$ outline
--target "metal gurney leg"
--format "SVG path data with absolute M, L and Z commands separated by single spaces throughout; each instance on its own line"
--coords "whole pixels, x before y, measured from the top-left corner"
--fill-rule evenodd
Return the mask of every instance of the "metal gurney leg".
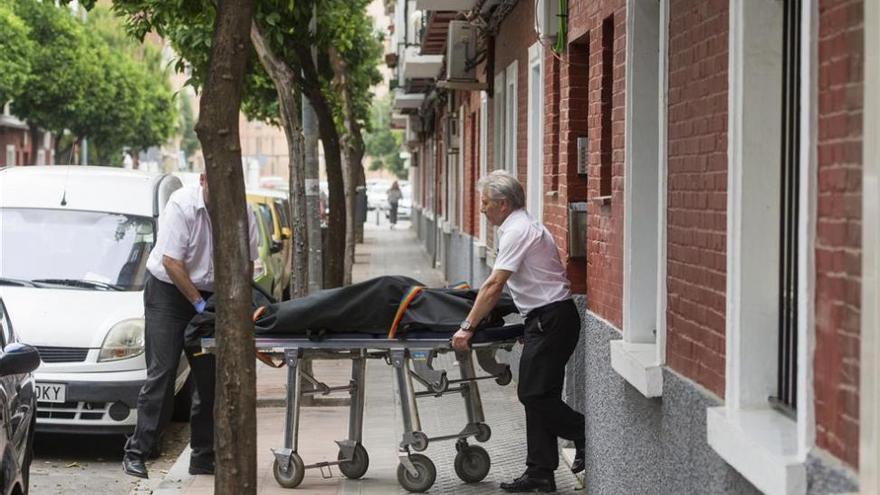
M 350 390 L 351 399 L 349 421 L 349 431 L 347 440 L 335 442 L 340 446 L 338 469 L 349 479 L 358 479 L 366 473 L 369 465 L 369 456 L 362 444 L 364 407 L 365 403 L 365 387 L 366 353 L 362 349 L 355 355 L 353 351 Z
M 391 350 L 391 361 L 393 366 L 401 404 L 401 409 L 404 426 L 404 432 L 398 454 L 400 464 L 397 471 L 398 483 L 410 492 L 424 492 L 432 486 L 436 478 L 436 468 L 433 463 L 428 457 L 421 454 L 410 454 L 410 447 L 418 451 L 426 449 L 428 445 L 428 439 L 421 429 L 415 395 L 409 369 L 407 351 L 402 349 Z
M 286 398 L 286 409 L 284 439 L 284 448 L 272 450 L 275 457 L 273 465 L 273 473 L 276 480 L 283 488 L 294 488 L 301 483 L 305 473 L 305 469 L 302 458 L 297 454 L 299 417 L 300 416 L 301 378 L 299 363 L 302 351 L 296 347 L 285 350 L 285 361 L 288 367 L 288 388 Z

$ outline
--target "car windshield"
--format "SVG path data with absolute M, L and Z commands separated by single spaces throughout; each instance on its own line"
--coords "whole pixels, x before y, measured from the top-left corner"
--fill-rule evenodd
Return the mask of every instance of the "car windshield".
M 0 239 L 0 278 L 36 282 L 38 287 L 63 287 L 98 290 L 119 290 L 134 291 L 143 289 L 146 267 L 146 261 L 154 242 L 154 223 L 151 218 L 113 213 L 43 209 L 24 209 L 0 208 L 0 224 L 2 228 Z

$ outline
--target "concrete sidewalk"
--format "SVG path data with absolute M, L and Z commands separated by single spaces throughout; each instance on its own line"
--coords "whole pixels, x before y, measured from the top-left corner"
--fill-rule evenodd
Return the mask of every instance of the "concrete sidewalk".
M 367 367 L 367 379 L 363 443 L 370 457 L 369 468 L 362 480 L 348 480 L 334 467 L 330 468 L 331 477 L 324 479 L 319 469 L 308 469 L 303 483 L 294 491 L 281 488 L 273 478 L 271 448 L 281 448 L 283 443 L 284 413 L 283 401 L 286 387 L 286 368 L 275 369 L 257 362 L 258 426 L 258 494 L 373 494 L 408 493 L 397 484 L 397 447 L 402 435 L 402 420 L 391 367 L 379 360 L 369 360 Z M 503 388 L 488 380 L 479 383 L 486 420 L 492 429 L 492 438 L 482 445 L 491 457 L 492 466 L 486 480 L 475 484 L 465 484 L 454 474 L 453 463 L 456 451 L 454 441 L 432 442 L 424 453 L 433 461 L 437 469 L 436 482 L 428 493 L 450 493 L 473 494 L 502 493 L 497 483 L 518 477 L 524 469 L 525 450 L 525 427 L 523 410 L 516 398 L 515 383 Z M 365 243 L 358 246 L 353 278 L 355 282 L 386 274 L 403 274 L 417 279 L 429 286 L 443 286 L 442 274 L 434 269 L 412 230 L 403 221 L 396 230 L 368 224 L 365 230 Z M 338 450 L 334 441 L 346 438 L 348 429 L 348 407 L 304 407 L 301 412 L 299 453 L 306 464 L 336 459 Z M 419 400 L 422 427 L 429 437 L 458 432 L 466 423 L 464 404 L 459 394 L 449 394 L 440 398 L 428 397 Z M 197 495 L 213 493 L 213 476 L 188 476 L 189 450 L 181 456 L 154 493 L 166 495 L 177 494 Z M 345 361 L 314 361 L 314 376 L 331 386 L 349 383 L 351 362 Z M 556 476 L 559 493 L 573 493 L 578 483 L 561 460 Z M 459 377 L 455 361 L 448 353 L 437 360 L 434 367 L 447 369 L 452 377 Z

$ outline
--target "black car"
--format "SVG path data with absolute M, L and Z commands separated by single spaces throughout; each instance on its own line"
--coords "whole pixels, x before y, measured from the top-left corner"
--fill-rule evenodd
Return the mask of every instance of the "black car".
M 36 415 L 36 398 L 34 380 L 32 373 L 40 364 L 39 353 L 35 348 L 19 342 L 8 316 L 5 306 L 0 298 L 0 369 L 0 437 L 0 495 L 28 494 L 29 480 L 29 471 L 33 455 L 33 443 Z

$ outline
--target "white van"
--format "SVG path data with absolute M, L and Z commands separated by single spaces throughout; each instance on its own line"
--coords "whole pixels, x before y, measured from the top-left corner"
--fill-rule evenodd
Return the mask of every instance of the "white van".
M 181 187 L 178 177 L 107 167 L 72 166 L 0 168 L 0 293 L 22 341 L 38 347 L 42 362 L 35 374 L 38 391 L 37 431 L 88 433 L 129 433 L 135 428 L 138 393 L 145 378 L 143 289 L 146 271 L 146 261 L 156 237 L 157 219 L 172 192 Z M 174 389 L 180 392 L 190 372 L 182 356 Z M 188 408 L 185 398 L 180 405 Z

